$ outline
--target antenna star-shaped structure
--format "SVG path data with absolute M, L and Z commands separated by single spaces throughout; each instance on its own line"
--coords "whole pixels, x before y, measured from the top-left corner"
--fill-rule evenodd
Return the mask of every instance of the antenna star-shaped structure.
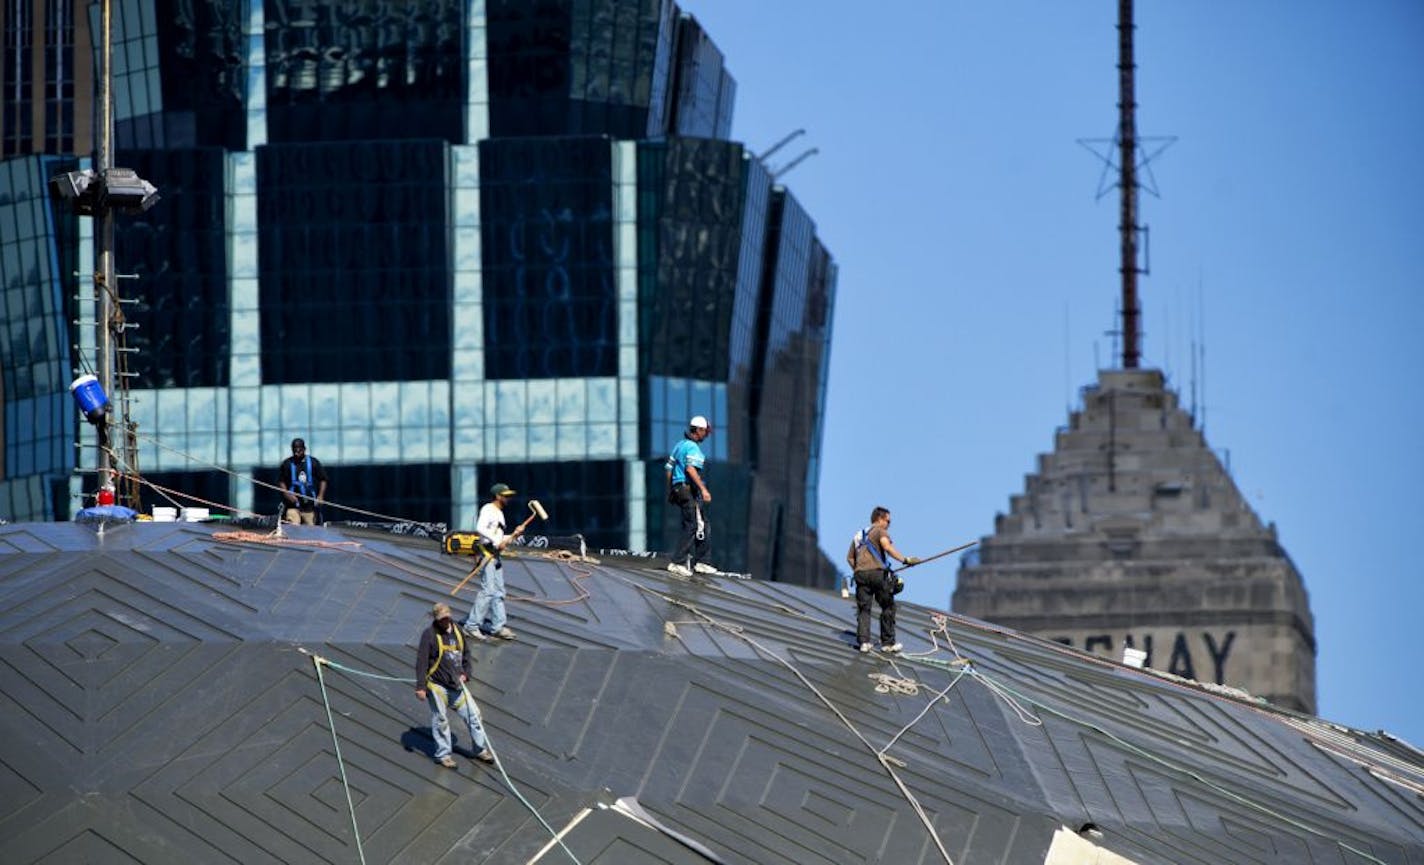
M 1113 190 L 1121 187 L 1121 173 L 1117 158 L 1121 150 L 1121 138 L 1119 133 L 1111 138 L 1081 138 L 1076 141 L 1101 161 L 1103 166 L 1094 200 L 1099 200 Z M 1177 136 L 1138 136 L 1134 150 L 1137 156 L 1135 167 L 1139 172 L 1137 186 L 1156 197 L 1160 197 L 1150 163 L 1177 141 Z

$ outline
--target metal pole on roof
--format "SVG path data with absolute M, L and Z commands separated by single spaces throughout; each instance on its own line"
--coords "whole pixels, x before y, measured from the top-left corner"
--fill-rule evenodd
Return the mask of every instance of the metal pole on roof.
M 97 375 L 104 392 L 112 402 L 114 393 L 112 321 L 115 309 L 114 298 L 117 289 L 114 260 L 114 214 L 112 208 L 102 205 L 99 209 L 100 242 L 98 268 L 94 276 L 97 307 L 96 325 Z M 96 172 L 101 183 L 113 164 L 112 73 L 112 19 L 111 0 L 102 0 L 102 13 L 99 88 L 100 125 Z M 112 481 L 111 454 L 106 446 L 104 429 L 101 425 L 98 469 L 100 488 Z
M 767 158 L 798 136 L 805 134 L 806 130 L 804 128 L 795 130 L 784 137 L 765 151 L 758 155 L 758 159 L 764 162 Z

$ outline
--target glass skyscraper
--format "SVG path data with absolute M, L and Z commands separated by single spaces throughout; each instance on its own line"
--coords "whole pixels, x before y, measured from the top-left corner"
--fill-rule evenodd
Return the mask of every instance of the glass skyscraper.
M 711 38 L 670 0 L 200 0 L 178 5 L 149 0 L 114 0 L 115 160 L 159 187 L 164 201 L 138 217 L 120 217 L 115 249 L 132 353 L 126 359 L 142 476 L 160 485 L 263 514 L 277 511 L 277 495 L 227 472 L 269 481 L 297 435 L 330 469 L 332 502 L 409 519 L 471 527 L 485 490 L 497 479 L 546 504 L 551 534 L 583 534 L 592 547 L 671 550 L 677 539 L 676 511 L 665 502 L 663 460 L 693 414 L 707 415 L 714 561 L 762 577 L 829 585 L 833 569 L 816 547 L 816 496 L 836 267 L 803 207 L 743 145 L 728 139 L 736 86 Z M 93 441 L 65 391 L 93 345 L 92 316 L 93 226 L 45 201 L 45 179 L 88 160 L 61 145 L 66 139 L 15 126 L 7 86 L 0 196 L 6 324 L 0 337 L 5 435 L 0 517 L 66 518 L 94 481 L 74 474 L 76 434 Z M 37 46 L 41 18 L 71 54 L 89 52 L 96 4 L 80 4 L 89 20 L 58 19 L 51 1 L 5 21 L 5 45 Z

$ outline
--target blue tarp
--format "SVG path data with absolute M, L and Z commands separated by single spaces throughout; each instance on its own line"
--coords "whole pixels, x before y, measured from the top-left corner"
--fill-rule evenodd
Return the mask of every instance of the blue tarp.
M 108 520 L 131 521 L 135 519 L 137 515 L 136 511 L 128 507 L 116 505 L 102 505 L 81 509 L 76 515 L 76 521 L 98 519 Z

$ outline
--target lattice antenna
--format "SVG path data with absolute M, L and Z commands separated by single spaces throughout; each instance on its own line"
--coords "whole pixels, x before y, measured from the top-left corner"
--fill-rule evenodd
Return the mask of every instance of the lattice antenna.
M 1176 141 L 1175 136 L 1148 138 L 1138 137 L 1136 121 L 1133 0 L 1119 0 L 1118 33 L 1119 122 L 1116 134 L 1110 139 L 1080 139 L 1079 143 L 1103 160 L 1104 168 L 1099 180 L 1098 199 L 1115 186 L 1120 190 L 1119 211 L 1121 293 L 1120 304 L 1123 368 L 1132 369 L 1139 367 L 1141 352 L 1141 313 L 1137 276 L 1151 271 L 1139 262 L 1139 233 L 1143 238 L 1142 249 L 1146 249 L 1147 227 L 1138 223 L 1138 191 L 1143 188 L 1157 196 L 1149 162 Z M 1156 142 L 1159 146 L 1145 156 L 1142 146 L 1146 142 Z M 1118 182 L 1108 185 L 1109 171 L 1115 167 L 1118 171 Z M 1095 145 L 1110 144 L 1101 153 Z M 1148 183 L 1140 182 L 1144 175 Z

